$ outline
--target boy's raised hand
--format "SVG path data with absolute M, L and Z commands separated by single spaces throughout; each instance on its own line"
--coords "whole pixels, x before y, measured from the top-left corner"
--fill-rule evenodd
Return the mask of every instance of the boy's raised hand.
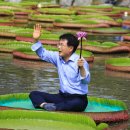
M 33 37 L 35 41 L 39 41 L 38 40 L 41 34 L 41 25 L 39 24 L 35 24 L 37 25 L 34 25 Z

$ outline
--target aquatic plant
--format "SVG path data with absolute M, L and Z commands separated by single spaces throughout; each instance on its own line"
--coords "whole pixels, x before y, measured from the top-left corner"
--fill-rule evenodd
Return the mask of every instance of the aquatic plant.
M 116 66 L 130 66 L 130 58 L 127 58 L 124 57 L 120 58 L 111 58 L 106 60 L 105 62 L 106 64 L 110 64 Z
M 54 19 L 68 19 L 71 18 L 67 15 L 60 15 L 60 18 L 59 15 L 48 15 L 42 14 L 38 15 L 34 14 L 31 14 L 29 17 L 29 19 L 36 21 L 36 20 L 43 21 L 49 21 L 50 20 L 52 22 L 56 20 Z
M 17 51 L 22 52 L 26 54 L 32 55 L 36 55 L 36 53 L 31 50 L 31 45 L 24 47 L 20 47 L 14 50 Z M 54 51 L 58 51 L 58 48 L 50 45 L 44 45 L 44 48 L 48 49 L 46 50 Z
M 113 106 L 118 106 L 123 110 L 128 110 L 128 109 L 125 103 L 119 100 L 112 99 L 102 98 L 92 97 L 88 97 L 88 99 L 90 102 L 94 102 L 98 104 L 96 105 L 105 104 L 103 105 L 107 104 L 107 105 L 112 107 Z
M 0 9 L 1 11 L 0 10 L 0 15 L 6 15 L 13 16 L 14 14 L 12 10 L 8 9 Z
M 0 23 L 3 23 L 12 22 L 12 20 L 6 19 L 0 19 Z
M 4 48 L 2 49 L 8 49 L 12 51 L 17 49 L 20 48 L 25 48 L 26 50 L 27 47 L 31 47 L 32 44 L 28 42 L 24 42 L 11 40 L 9 41 L 1 41 L 0 44 L 0 49 Z
M 130 58 L 123 57 L 121 58 L 112 58 L 108 59 L 105 61 L 105 65 L 106 69 L 112 70 L 115 71 L 126 72 L 130 72 Z
M 125 34 L 129 32 L 128 30 L 125 30 L 121 28 L 117 27 L 113 27 L 109 28 L 89 28 L 83 29 L 84 31 L 96 33 L 103 33 L 104 35 L 107 34 Z
M 98 24 L 99 22 L 92 20 L 88 20 L 90 19 L 86 20 L 82 19 L 82 20 L 77 19 L 73 20 L 69 19 L 69 21 L 67 21 L 64 19 L 55 19 L 55 22 L 62 23 L 64 23 L 73 24 L 71 23 L 76 24 L 87 24 L 85 25 L 90 24 Z
M 66 8 L 48 8 L 42 9 L 42 8 L 38 10 L 42 13 L 49 14 L 60 14 L 67 15 L 71 15 L 77 13 L 74 11 L 72 11 Z
M 87 128 L 87 129 L 92 130 L 103 130 L 103 129 L 108 127 L 108 125 L 104 123 L 99 124 L 99 126 L 97 126 L 93 119 L 90 118 L 90 117 L 82 115 L 69 113 L 52 112 L 42 111 L 36 111 L 18 110 L 8 110 L 4 111 L 0 111 L 0 121 L 3 121 L 3 123 L 1 124 L 0 123 L 0 127 L 2 127 L 3 129 L 4 120 L 6 120 L 6 124 L 4 128 L 11 128 L 10 121 L 13 120 L 14 122 L 13 124 L 17 123 L 16 124 L 18 125 L 13 125 L 13 128 L 20 126 L 22 129 L 23 127 L 22 123 L 18 124 L 19 120 L 21 120 L 21 119 L 25 121 L 26 120 L 31 121 L 31 122 L 36 120 L 39 122 L 41 119 L 42 123 L 40 124 L 44 124 L 44 128 L 47 129 L 53 127 L 53 129 L 58 128 L 62 130 L 64 130 L 64 128 L 73 129 L 73 128 L 76 130 L 82 129 L 83 130 Z M 20 100 L 18 99 L 24 100 L 25 98 L 25 100 L 29 98 L 28 95 L 28 93 L 21 93 L 17 94 L 9 94 L 0 96 L 0 105 L 6 101 L 9 100 L 11 101 L 16 100 Z M 31 127 L 33 125 L 28 125 L 28 127 L 26 126 L 27 128 L 32 130 Z M 49 125 L 45 125 L 44 122 L 49 123 Z M 62 123 L 64 122 L 64 123 L 61 128 L 61 121 Z M 76 124 L 79 124 L 75 126 L 77 127 L 74 127 L 75 123 Z M 70 123 L 74 125 L 72 125 L 68 124 Z M 67 123 L 67 127 L 66 128 L 66 123 Z M 54 122 L 58 122 L 58 124 L 56 123 Z
M 112 42 L 103 42 L 93 41 L 89 41 L 85 42 L 84 40 L 83 45 L 88 45 L 100 47 L 109 48 L 117 46 L 119 46 L 119 44 Z
M 112 99 L 99 98 L 93 97 L 88 96 L 88 105 L 84 112 L 77 113 L 75 112 L 68 112 L 70 114 L 82 115 L 86 116 L 88 115 L 94 119 L 95 121 L 100 122 L 107 122 L 105 121 L 114 122 L 124 120 L 128 120 L 129 116 L 128 117 L 128 112 L 127 107 L 124 102 L 118 100 Z M 13 94 L 1 95 L 0 98 L 0 103 L 1 109 L 3 109 L 7 107 L 7 109 L 26 109 L 38 111 L 44 110 L 42 109 L 35 109 L 32 104 L 28 96 L 28 93 L 16 93 L 18 94 Z M 62 112 L 65 114 L 67 112 Z M 1 108 L 2 107 L 3 105 L 3 108 Z
M 121 11 L 122 12 L 126 11 L 130 11 L 130 8 L 126 7 L 121 6 L 123 7 L 117 6 L 113 6 L 113 10 Z
M 95 122 L 91 119 L 91 118 L 79 115 L 67 114 L 51 112 L 44 112 L 46 111 L 38 112 L 33 111 L 17 110 L 19 111 L 13 110 L 8 110 L 4 111 L 0 111 L 0 121 L 4 122 L 1 125 L 0 123 L 0 127 L 9 128 L 26 128 L 30 130 L 40 129 L 40 130 L 44 128 L 45 129 L 51 129 L 55 130 L 60 129 L 58 130 L 63 130 L 67 129 L 70 130 L 74 129 L 77 130 L 81 129 L 82 130 L 86 129 L 93 130 L 104 130 L 101 128 L 96 126 Z M 36 127 L 34 127 L 35 122 L 37 122 L 37 123 Z M 13 127 L 11 127 L 12 123 L 13 120 Z M 5 119 L 6 121 L 6 125 L 4 125 L 5 123 Z M 106 125 L 105 128 L 109 126 L 105 124 Z M 32 122 L 34 123 L 32 127 Z
M 104 20 L 108 20 L 113 21 L 113 19 L 111 17 L 102 15 L 100 14 L 95 14 L 91 15 L 87 14 L 89 15 L 73 15 L 71 16 L 73 20 L 87 19 L 92 19 L 92 18 Z
M 57 40 L 59 39 L 59 34 L 54 34 L 46 33 L 42 33 L 40 37 L 40 39 L 44 39 Z M 30 37 L 31 39 L 33 34 L 31 33 L 26 32 L 25 34 L 25 32 L 21 33 L 23 32 L 18 33 L 17 31 L 17 36 L 26 37 Z M 24 30 L 23 29 L 23 31 L 24 31 Z
M 1 34 L 2 32 L 5 33 L 11 33 L 16 35 L 17 36 L 21 36 L 32 37 L 32 35 L 33 29 L 31 28 L 24 28 L 20 27 L 6 26 L 1 26 L 0 30 Z M 47 34 L 51 32 L 44 30 L 43 30 L 42 29 L 42 34 L 46 33 Z
M 92 56 L 94 56 L 92 52 L 88 51 L 82 50 L 82 55 L 84 58 Z M 80 50 L 76 50 L 76 52 L 79 56 L 80 53 Z
M 81 8 L 88 8 L 92 9 L 90 8 L 95 9 L 93 8 L 98 9 L 111 8 L 113 8 L 113 6 L 111 5 L 105 6 L 107 5 L 91 5 L 89 6 L 84 6 Z
M 34 2 L 34 0 L 21 0 L 24 2 Z M 44 0 L 44 2 L 51 2 L 53 0 Z M 43 0 L 38 0 L 35 2 L 43 2 Z

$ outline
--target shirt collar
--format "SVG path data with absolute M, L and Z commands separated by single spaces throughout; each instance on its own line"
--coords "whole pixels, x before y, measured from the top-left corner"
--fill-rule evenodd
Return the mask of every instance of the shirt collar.
M 66 62 L 73 61 L 74 63 L 75 59 L 75 54 L 73 53 L 70 57 L 68 61 Z M 61 59 L 63 63 L 64 62 L 65 64 L 65 62 L 62 57 L 60 57 L 60 61 Z
M 74 53 L 70 56 L 69 61 L 75 61 L 75 53 Z

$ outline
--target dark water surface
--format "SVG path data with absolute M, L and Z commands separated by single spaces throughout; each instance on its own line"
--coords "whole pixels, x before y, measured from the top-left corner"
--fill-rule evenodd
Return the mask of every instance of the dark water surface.
M 29 92 L 33 90 L 38 90 L 53 93 L 59 92 L 58 91 L 59 82 L 56 68 L 52 65 L 44 62 L 31 62 L 13 58 L 11 54 L 8 54 L 0 53 L 0 94 L 16 93 L 25 92 Z M 120 54 L 115 54 L 113 55 L 95 55 L 95 59 L 94 63 L 91 63 L 90 66 L 91 78 L 91 82 L 89 86 L 89 95 L 106 98 L 114 99 L 118 99 L 123 101 L 126 103 L 130 114 L 130 87 L 130 73 L 123 73 L 119 72 L 109 71 L 105 69 L 105 59 L 113 57 L 119 57 L 124 56 L 122 57 L 127 57 L 130 55 L 128 54 L 124 54 L 118 55 Z M 123 122 L 125 123 L 120 123 L 115 130 L 126 130 L 130 129 L 130 122 Z M 125 129 L 122 128 L 124 127 Z

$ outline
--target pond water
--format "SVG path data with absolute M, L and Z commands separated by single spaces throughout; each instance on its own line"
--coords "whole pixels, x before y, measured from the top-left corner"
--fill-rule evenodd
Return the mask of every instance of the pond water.
M 26 92 L 28 93 L 34 90 L 44 91 L 46 92 L 53 93 L 57 93 L 59 88 L 59 81 L 56 68 L 52 65 L 44 62 L 35 62 L 17 59 L 13 58 L 14 57 L 10 54 L 0 53 L 0 95 L 4 94 L 15 93 L 22 93 Z M 95 54 L 95 58 L 94 63 L 91 63 L 90 66 L 91 78 L 91 82 L 89 85 L 89 94 L 87 95 L 105 98 L 116 99 L 124 101 L 126 104 L 130 114 L 130 90 L 129 86 L 130 82 L 130 73 L 125 73 L 119 72 L 109 71 L 105 69 L 105 61 L 107 58 L 118 57 L 126 57 L 130 56 L 130 54 L 126 53 L 126 54 L 122 53 L 124 54 L 103 55 Z M 93 38 L 93 35 L 89 35 L 89 40 L 93 40 L 94 39 L 98 41 L 116 41 L 120 40 L 120 36 L 115 37 L 111 36 L 98 35 L 96 34 Z M 126 130 L 130 129 L 130 121 L 126 122 L 125 122 L 117 124 L 111 124 L 116 126 L 117 127 L 113 130 Z M 21 26 L 27 26 L 31 27 L 35 24 L 30 22 L 30 23 L 24 25 L 24 24 Z M 18 2 L 22 0 L 9 0 L 12 1 L 16 1 Z M 1 19 L 3 19 L 3 17 L 0 18 Z
M 13 58 L 11 54 L 8 54 L 0 53 L 0 94 L 17 93 L 25 92 L 29 92 L 33 90 L 38 90 L 53 93 L 59 92 L 58 91 L 59 82 L 56 68 L 52 65 L 44 62 L 38 62 L 26 61 L 18 59 Z M 105 70 L 105 59 L 113 57 L 119 57 L 124 56 L 122 57 L 127 57 L 129 56 L 128 52 L 127 54 L 123 54 L 103 55 L 95 54 L 95 59 L 94 63 L 91 63 L 90 66 L 91 78 L 91 82 L 89 86 L 89 95 L 99 97 L 114 99 L 116 99 L 124 101 L 127 105 L 130 113 L 130 94 L 129 96 L 130 91 L 129 87 L 130 81 L 130 73 L 124 73 L 116 72 Z M 117 125 L 117 128 L 120 128 L 120 130 L 126 130 L 130 129 L 130 122 L 124 122 L 126 123 L 121 123 Z

